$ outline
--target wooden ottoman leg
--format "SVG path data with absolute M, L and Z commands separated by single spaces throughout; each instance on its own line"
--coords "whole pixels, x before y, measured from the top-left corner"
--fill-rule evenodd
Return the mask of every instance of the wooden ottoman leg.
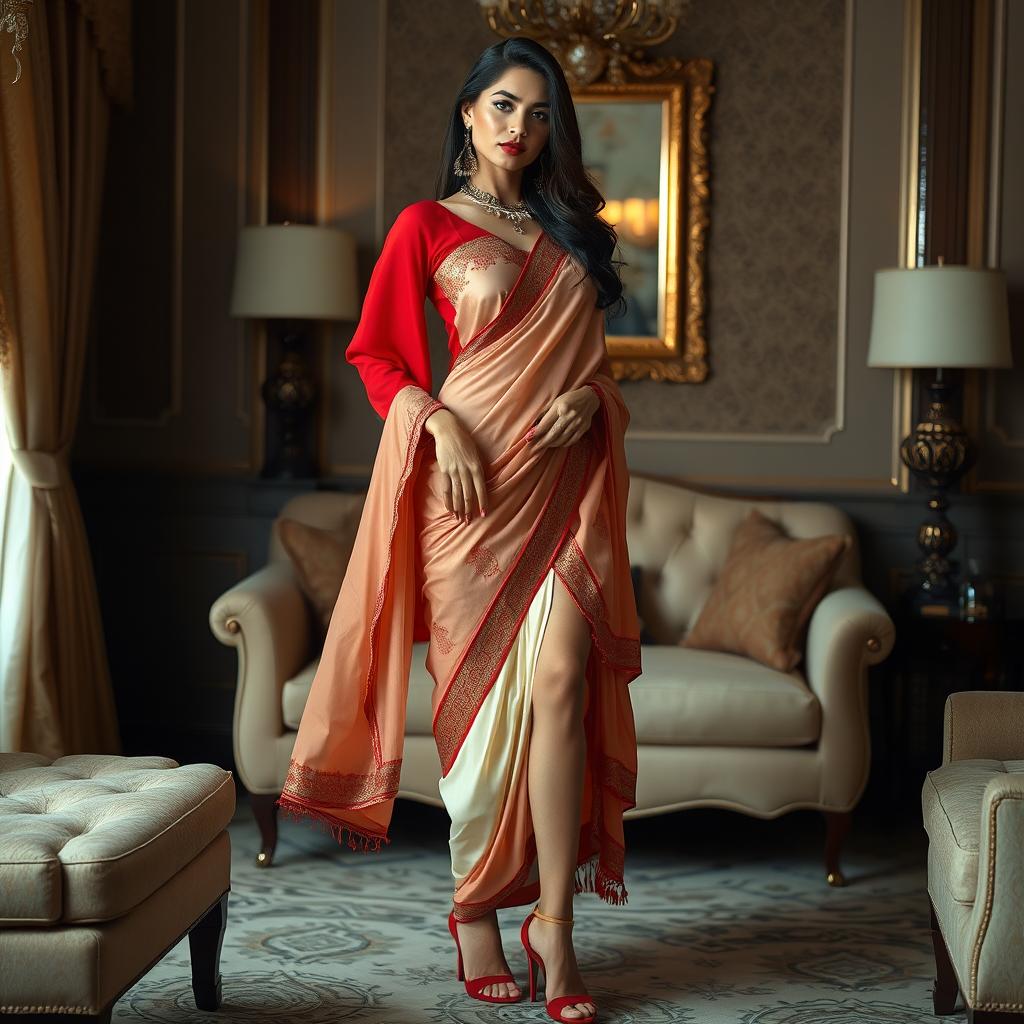
M 959 991 L 958 982 L 944 939 L 942 935 L 932 902 L 929 895 L 928 900 L 930 916 L 930 924 L 935 962 L 936 976 L 933 982 L 933 1009 L 935 1014 L 944 1015 L 953 1013 Z
M 220 899 L 189 932 L 189 940 L 192 965 L 192 986 L 197 1009 L 209 1011 L 217 1011 L 221 1002 L 221 976 L 219 970 L 221 949 L 226 923 L 228 896 L 227 891 Z
M 272 863 L 278 836 L 276 796 L 271 794 L 250 794 L 251 804 L 261 835 L 261 850 L 256 859 L 257 865 L 261 867 L 269 867 Z
M 826 880 L 830 886 L 843 886 L 847 884 L 839 865 L 840 854 L 843 841 L 849 831 L 852 817 L 850 812 L 842 812 L 824 811 L 826 826 L 825 857 L 827 875 Z

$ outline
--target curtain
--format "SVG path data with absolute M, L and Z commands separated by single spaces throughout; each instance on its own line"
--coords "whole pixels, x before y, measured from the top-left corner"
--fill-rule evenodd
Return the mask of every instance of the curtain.
M 69 453 L 77 420 L 91 307 L 110 102 L 131 103 L 131 29 L 129 0 L 3 0 L 0 45 L 0 413 L 4 419 L 0 442 L 6 449 L 0 467 L 0 750 L 37 752 L 52 757 L 81 752 L 120 752 L 120 741 L 93 568 L 80 507 L 69 471 Z

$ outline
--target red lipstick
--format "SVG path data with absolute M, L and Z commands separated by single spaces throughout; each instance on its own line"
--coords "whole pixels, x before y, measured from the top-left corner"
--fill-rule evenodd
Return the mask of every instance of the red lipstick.
M 509 143 L 507 144 L 500 144 L 500 147 L 507 153 L 511 155 L 515 155 L 524 151 L 525 147 L 517 144 Z

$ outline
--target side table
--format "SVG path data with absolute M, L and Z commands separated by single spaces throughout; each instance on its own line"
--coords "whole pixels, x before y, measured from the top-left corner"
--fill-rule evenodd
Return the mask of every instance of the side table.
M 876 746 L 875 771 L 879 772 L 885 812 L 896 815 L 909 810 L 916 811 L 926 773 L 942 763 L 943 710 L 949 693 L 970 690 L 1024 690 L 1024 622 L 1017 620 L 995 620 L 972 622 L 955 619 L 925 618 L 907 611 L 897 611 L 893 616 L 896 628 L 896 643 L 891 657 L 879 669 L 873 728 L 873 742 Z

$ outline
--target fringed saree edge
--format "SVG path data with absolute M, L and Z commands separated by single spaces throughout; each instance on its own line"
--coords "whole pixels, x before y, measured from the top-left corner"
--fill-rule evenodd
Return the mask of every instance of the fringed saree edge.
M 285 817 L 317 827 L 323 832 L 331 834 L 338 844 L 364 852 L 379 852 L 382 844 L 390 844 L 390 838 L 385 834 L 378 835 L 366 832 L 346 821 L 330 814 L 321 808 L 310 806 L 288 797 L 283 796 L 274 802 Z

